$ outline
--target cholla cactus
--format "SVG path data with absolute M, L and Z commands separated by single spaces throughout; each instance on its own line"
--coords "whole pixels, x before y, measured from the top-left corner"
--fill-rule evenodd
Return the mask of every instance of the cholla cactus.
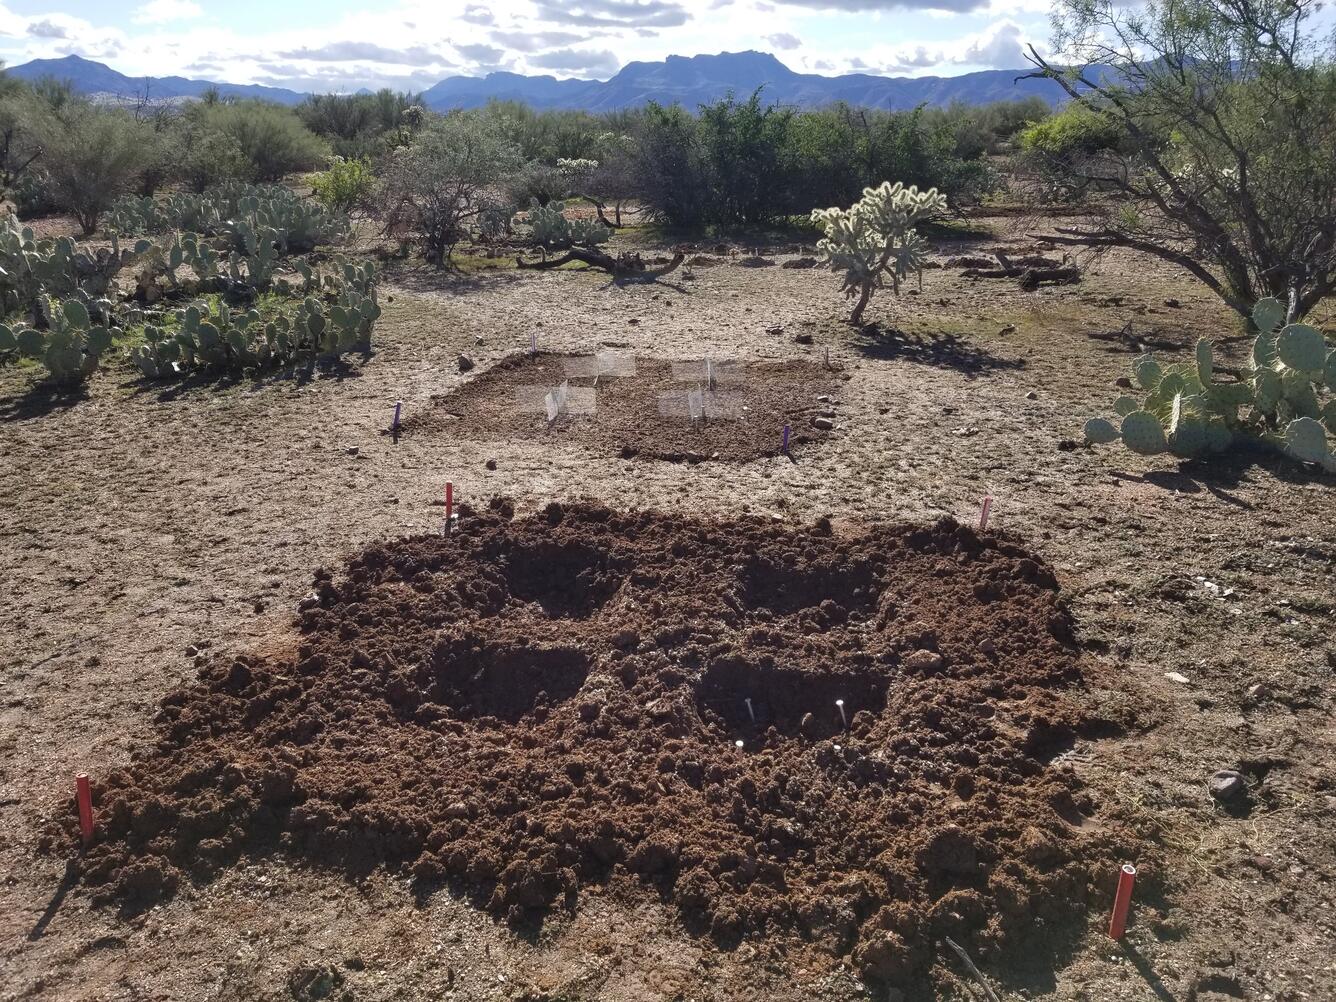
M 1133 365 L 1134 382 L 1147 393 L 1143 401 L 1127 394 L 1115 400 L 1114 409 L 1122 418 L 1120 428 L 1101 418 L 1085 423 L 1086 441 L 1094 445 L 1121 440 L 1127 447 L 1144 456 L 1168 452 L 1185 459 L 1252 445 L 1276 449 L 1302 462 L 1316 463 L 1336 473 L 1336 457 L 1326 438 L 1336 430 L 1336 350 L 1329 349 L 1321 332 L 1306 324 L 1284 324 L 1286 307 L 1276 299 L 1264 299 L 1255 306 L 1253 319 L 1258 331 L 1249 368 L 1238 382 L 1215 382 L 1212 344 L 1205 337 L 1198 342 L 1194 362 L 1163 367 L 1148 354 L 1137 359 Z
M 860 201 L 847 210 L 836 208 L 812 211 L 811 218 L 825 229 L 825 237 L 817 245 L 819 256 L 835 270 L 845 272 L 843 290 L 848 297 L 859 297 L 850 319 L 855 324 L 860 323 L 864 311 L 874 291 L 883 287 L 888 276 L 894 291 L 898 293 L 901 279 L 911 272 L 921 270 L 926 253 L 926 241 L 914 230 L 915 224 L 946 211 L 946 199 L 934 188 L 921 193 L 915 186 L 886 182 L 878 188 L 866 188 Z

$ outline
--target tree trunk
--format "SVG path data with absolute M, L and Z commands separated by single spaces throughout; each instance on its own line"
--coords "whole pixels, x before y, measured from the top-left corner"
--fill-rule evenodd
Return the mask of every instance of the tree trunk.
M 861 324 L 864 311 L 872 295 L 873 287 L 872 282 L 866 282 L 863 285 L 859 299 L 850 317 L 850 322 L 856 325 Z

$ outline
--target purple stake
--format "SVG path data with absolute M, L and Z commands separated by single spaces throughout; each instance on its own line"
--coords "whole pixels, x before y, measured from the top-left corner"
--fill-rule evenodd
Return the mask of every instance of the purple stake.
M 394 416 L 391 429 L 392 438 L 396 445 L 400 432 L 400 427 L 401 401 L 396 401 Z
M 789 451 L 789 443 L 791 428 L 786 424 L 783 429 L 783 438 L 782 449 L 783 453 L 787 455 Z

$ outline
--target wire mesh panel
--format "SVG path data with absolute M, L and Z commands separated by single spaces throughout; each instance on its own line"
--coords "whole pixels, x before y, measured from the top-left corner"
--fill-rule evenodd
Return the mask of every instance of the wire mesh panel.
M 743 417 L 745 413 L 744 395 L 740 391 L 726 390 L 710 390 L 701 385 L 696 387 L 665 392 L 657 395 L 659 415 L 665 418 L 678 418 L 692 422 L 718 420 L 735 420 Z
M 592 387 L 570 386 L 566 380 L 559 385 L 526 385 L 515 388 L 515 406 L 521 411 L 544 414 L 550 424 L 564 415 L 590 415 L 596 413 L 596 390 Z
M 700 360 L 673 362 L 671 366 L 671 373 L 674 380 L 685 382 L 696 382 L 711 390 L 717 389 L 722 385 L 735 385 L 743 383 L 746 378 L 744 367 L 736 361 L 720 360 L 707 357 Z
M 619 353 L 603 351 L 592 355 L 571 357 L 563 360 L 564 369 L 568 378 L 594 378 L 635 376 L 636 372 L 636 364 L 634 356 Z

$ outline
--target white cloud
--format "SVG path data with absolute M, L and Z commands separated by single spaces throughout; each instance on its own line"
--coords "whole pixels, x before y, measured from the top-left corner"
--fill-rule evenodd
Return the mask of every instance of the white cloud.
M 954 69 L 1024 69 L 1030 67 L 1025 58 L 1026 45 L 1033 41 L 1042 53 L 1044 47 L 1041 41 L 1020 25 L 1011 21 L 1000 21 L 982 30 L 947 42 L 903 43 L 899 45 L 866 50 L 861 58 L 847 63 L 852 68 L 869 68 L 874 72 L 890 75 L 921 75 L 927 73 L 942 75 Z
M 150 0 L 133 14 L 132 19 L 137 24 L 159 24 L 196 18 L 204 14 L 203 8 L 193 0 Z
M 607 78 L 628 62 L 750 49 L 770 51 L 795 70 L 828 74 L 853 71 L 887 75 L 951 74 L 983 66 L 1022 67 L 1015 58 L 1024 42 L 1048 36 L 1044 17 L 1030 11 L 1049 0 L 471 0 L 443 4 L 435 0 L 388 0 L 383 7 L 333 5 L 318 22 L 281 28 L 262 21 L 252 25 L 208 15 L 217 10 L 200 0 L 133 0 L 139 6 L 116 18 L 109 4 L 100 8 L 95 23 L 59 11 L 59 0 L 48 0 L 41 14 L 15 15 L 0 2 L 0 57 L 7 65 L 75 53 L 104 61 L 127 76 L 182 74 L 241 83 L 283 83 L 296 89 L 379 87 L 457 75 L 480 76 L 499 69 L 567 78 Z M 896 5 L 919 10 L 913 17 L 895 13 Z M 188 69 L 203 62 L 219 69 Z

